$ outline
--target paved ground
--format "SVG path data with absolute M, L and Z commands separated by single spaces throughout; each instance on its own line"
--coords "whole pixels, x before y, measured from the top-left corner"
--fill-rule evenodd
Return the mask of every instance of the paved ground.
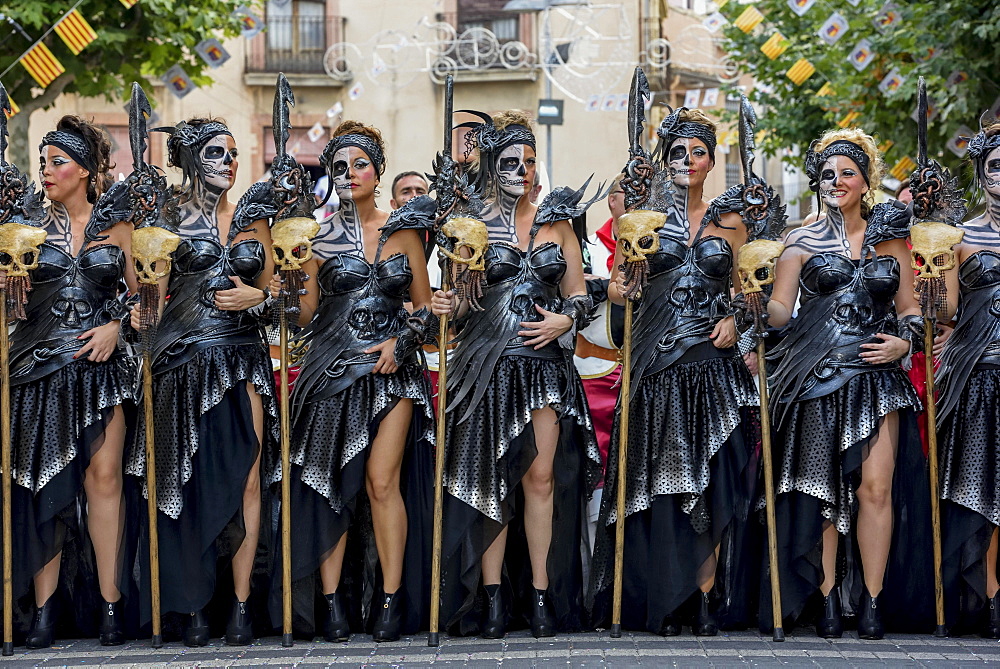
M 369 636 L 355 635 L 349 643 L 297 642 L 293 648 L 282 648 L 278 638 L 267 638 L 245 648 L 228 647 L 218 638 L 207 648 L 190 649 L 175 641 L 156 651 L 138 640 L 117 648 L 103 648 L 94 640 L 62 642 L 54 649 L 31 651 L 16 647 L 14 657 L 0 660 L 4 667 L 100 665 L 114 667 L 213 666 L 254 666 L 267 665 L 309 667 L 336 665 L 375 667 L 463 666 L 520 669 L 539 665 L 585 667 L 612 666 L 742 667 L 747 666 L 841 667 L 906 666 L 951 667 L 1000 666 L 1000 642 L 977 638 L 937 639 L 930 636 L 892 635 L 881 641 L 860 641 L 852 632 L 837 640 L 818 639 L 806 629 L 778 644 L 753 632 L 728 633 L 712 638 L 683 636 L 666 639 L 647 634 L 625 633 L 621 639 L 611 639 L 606 632 L 569 635 L 537 641 L 526 632 L 511 633 L 504 641 L 442 637 L 440 648 L 428 648 L 425 636 L 406 637 L 395 643 L 374 644 Z

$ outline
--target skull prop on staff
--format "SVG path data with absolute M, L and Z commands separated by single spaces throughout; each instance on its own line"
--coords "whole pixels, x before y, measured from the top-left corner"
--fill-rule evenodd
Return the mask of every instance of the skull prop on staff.
M 911 255 L 911 267 L 918 272 L 915 279 L 915 291 L 918 296 L 922 313 L 935 316 L 938 320 L 947 320 L 947 293 L 944 272 L 956 267 L 956 255 L 953 247 L 963 239 L 964 231 L 941 222 L 927 222 L 915 224 L 911 227 L 910 234 L 912 244 Z
M 300 312 L 300 296 L 304 293 L 303 284 L 307 277 L 302 270 L 302 265 L 313 257 L 311 240 L 319 233 L 320 226 L 314 219 L 305 217 L 293 217 L 277 221 L 272 228 L 272 254 L 282 282 L 282 296 L 286 313 L 296 315 Z
M 659 250 L 659 230 L 666 221 L 666 215 L 659 212 L 644 210 L 638 210 L 622 215 L 618 222 L 618 245 L 625 261 L 619 269 L 623 272 L 626 290 L 622 297 L 629 300 L 638 299 L 648 280 L 649 272 L 648 256 Z
M 748 312 L 753 316 L 755 325 L 760 329 L 766 306 L 764 298 L 764 287 L 773 284 L 775 279 L 775 265 L 785 246 L 780 242 L 763 239 L 759 239 L 746 244 L 738 250 L 737 269 L 741 285 L 741 290 Z
M 143 349 L 148 351 L 154 338 L 158 321 L 159 299 L 159 280 L 170 274 L 172 263 L 171 254 L 176 250 L 180 242 L 180 236 L 160 226 L 147 226 L 133 231 L 131 245 L 133 263 L 139 284 L 140 304 L 139 308 L 141 341 Z
M 457 297 L 461 300 L 468 299 L 471 309 L 482 310 L 478 300 L 483 296 L 483 289 L 485 266 L 484 256 L 488 245 L 488 232 L 484 223 L 478 219 L 466 217 L 456 217 L 448 220 L 437 233 L 437 241 L 440 251 L 446 259 L 445 275 L 453 278 L 453 286 Z M 462 248 L 469 252 L 469 257 L 462 257 Z
M 9 317 L 14 320 L 24 320 L 26 316 L 24 310 L 31 287 L 29 271 L 38 267 L 39 248 L 46 238 L 46 232 L 42 229 L 18 223 L 7 223 L 0 226 L 0 270 L 6 272 L 7 279 L 6 288 L 6 300 Z

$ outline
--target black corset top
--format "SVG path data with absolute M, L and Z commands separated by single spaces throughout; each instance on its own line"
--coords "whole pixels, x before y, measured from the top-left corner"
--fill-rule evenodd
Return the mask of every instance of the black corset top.
M 247 239 L 236 243 L 228 247 L 213 239 L 206 237 L 189 237 L 183 239 L 174 254 L 172 273 L 180 275 L 204 273 L 221 268 L 238 276 L 246 283 L 253 283 L 263 270 L 265 263 L 265 250 L 263 244 L 255 239 Z
M 860 292 L 869 295 L 871 300 L 883 303 L 892 301 L 899 287 L 900 265 L 894 256 L 883 256 L 871 257 L 864 260 L 853 260 L 837 253 L 825 252 L 816 254 L 809 258 L 803 266 L 800 275 L 800 285 L 802 289 L 802 304 L 815 297 L 843 292 L 852 294 Z
M 324 261 L 318 272 L 317 280 L 323 295 L 341 295 L 365 289 L 373 283 L 379 293 L 387 297 L 400 300 L 406 300 L 412 277 L 408 256 L 404 254 L 395 254 L 386 259 L 368 263 L 365 258 L 350 253 L 339 253 L 332 255 Z
M 547 242 L 537 247 L 524 251 L 513 245 L 501 242 L 494 242 L 489 245 L 484 257 L 487 285 L 494 285 L 520 277 L 523 270 L 527 270 L 537 279 L 550 286 L 558 286 L 566 271 L 567 265 L 560 246 L 554 242 Z
M 969 256 L 961 265 L 959 269 L 959 280 L 963 290 L 976 290 L 995 286 L 1000 283 L 1000 253 L 988 250 L 980 250 Z
M 114 245 L 99 245 L 82 250 L 79 256 L 75 258 L 61 248 L 44 242 L 40 247 L 38 266 L 31 274 L 31 279 L 34 284 L 44 284 L 62 279 L 72 273 L 78 273 L 80 278 L 105 291 L 116 289 L 125 269 L 125 257 L 122 249 Z M 74 283 L 79 283 L 76 275 L 69 279 Z
M 660 248 L 648 257 L 650 278 L 675 270 L 686 265 L 691 270 L 711 280 L 724 281 L 729 278 L 732 270 L 733 252 L 728 242 L 722 237 L 703 237 L 697 240 L 689 247 L 678 239 L 660 234 Z

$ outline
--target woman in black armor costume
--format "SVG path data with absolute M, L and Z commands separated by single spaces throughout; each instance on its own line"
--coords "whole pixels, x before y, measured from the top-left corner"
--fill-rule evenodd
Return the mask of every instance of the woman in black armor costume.
M 195 118 L 170 129 L 167 145 L 170 164 L 182 169 L 183 181 L 178 194 L 178 232 L 183 239 L 172 257 L 172 270 L 161 282 L 160 296 L 170 295 L 163 309 L 152 350 L 155 417 L 156 472 L 162 609 L 189 617 L 182 636 L 187 646 L 205 646 L 209 640 L 209 626 L 205 608 L 214 595 L 218 558 L 230 554 L 235 595 L 226 632 L 227 644 L 244 645 L 253 640 L 247 598 L 261 524 L 260 458 L 273 446 L 277 426 L 272 367 L 258 316 L 269 293 L 264 289 L 273 273 L 267 222 L 242 220 L 228 196 L 238 167 L 235 140 L 222 121 Z M 144 432 L 139 430 L 128 461 L 128 474 L 145 477 Z M 139 328 L 137 308 L 132 315 L 133 327 Z
M 914 523 L 924 524 L 928 511 L 911 505 L 911 499 L 925 489 L 919 440 L 910 439 L 921 404 L 898 361 L 910 352 L 908 322 L 920 313 L 913 295 L 913 272 L 900 269 L 910 264 L 906 242 L 910 213 L 889 203 L 870 205 L 881 179 L 882 163 L 873 138 L 854 128 L 828 132 L 808 150 L 805 170 L 826 211 L 816 222 L 790 232 L 776 268 L 776 281 L 768 309 L 772 327 L 788 326 L 785 337 L 769 357 L 776 364 L 770 381 L 776 463 L 780 466 L 776 490 L 776 510 L 783 614 L 794 621 L 818 588 L 823 608 L 816 626 L 819 637 L 834 638 L 842 635 L 842 608 L 855 605 L 860 594 L 858 632 L 865 639 L 883 638 L 882 609 L 898 606 L 904 618 L 906 597 L 880 596 L 901 570 L 888 568 L 891 547 L 907 536 Z M 893 486 L 893 477 L 911 468 L 915 469 L 905 485 Z M 761 626 L 771 620 L 769 600 L 762 597 Z M 911 573 L 921 573 L 921 561 L 911 554 Z M 801 305 L 792 321 L 797 297 Z M 919 540 L 929 546 L 928 534 Z
M 487 186 L 489 244 L 485 252 L 485 290 L 477 305 L 458 301 L 453 291 L 434 293 L 434 314 L 457 313 L 457 350 L 449 357 L 444 555 L 442 615 L 450 632 L 500 639 L 505 634 L 509 608 L 530 599 L 527 609 L 533 635 L 539 637 L 583 628 L 581 529 L 586 501 L 600 477 L 601 461 L 579 376 L 572 363 L 573 333 L 587 321 L 591 307 L 583 277 L 580 245 L 569 222 L 582 193 L 572 193 L 572 207 L 533 206 L 527 196 L 533 185 L 535 169 L 535 140 L 524 112 L 509 111 L 488 120 L 475 130 L 480 173 Z M 481 575 L 486 594 L 484 622 L 477 619 L 476 603 Z M 550 205 L 568 192 L 561 188 L 546 199 Z M 521 560 L 525 542 L 530 568 Z M 504 588 L 505 551 L 508 588 Z
M 659 250 L 649 257 L 649 281 L 639 300 L 633 334 L 631 405 L 626 501 L 622 626 L 670 636 L 681 634 L 683 606 L 694 598 L 697 610 L 692 625 L 694 635 L 710 636 L 718 633 L 713 589 L 724 603 L 741 602 L 741 592 L 736 592 L 736 564 L 752 492 L 751 457 L 756 439 L 750 421 L 759 400 L 750 374 L 735 346 L 737 337 L 731 298 L 735 277 L 734 251 L 747 240 L 747 231 L 737 212 L 719 213 L 703 198 L 705 180 L 715 164 L 716 133 L 714 123 L 700 110 L 679 109 L 661 122 L 654 160 L 660 160 L 673 185 L 659 206 L 667 217 L 659 234 Z M 595 561 L 595 589 L 603 602 L 610 598 L 616 509 L 619 419 L 616 415 L 609 453 Z M 608 299 L 623 305 L 627 288 L 622 269 L 623 249 L 619 238 Z M 595 613 L 602 616 L 603 603 Z
M 133 400 L 134 367 L 119 346 L 120 322 L 128 313 L 118 296 L 123 277 L 135 289 L 130 252 L 131 225 L 110 220 L 98 199 L 111 183 L 109 172 L 110 143 L 103 131 L 76 116 L 64 116 L 53 132 L 46 133 L 40 146 L 40 180 L 50 204 L 41 223 L 48 236 L 39 253 L 38 266 L 29 273 L 32 287 L 25 308 L 26 320 L 19 322 L 10 339 L 11 416 L 14 474 L 12 501 L 14 599 L 26 596 L 33 577 L 36 611 L 25 644 L 31 649 L 51 646 L 57 616 L 55 595 L 63 559 L 92 570 L 91 542 L 102 601 L 100 635 L 102 645 L 122 644 L 120 588 L 126 576 L 121 559 L 125 509 L 122 487 L 122 460 L 126 428 L 122 404 Z M 85 632 L 93 625 L 94 594 L 80 590 L 71 593 Z
M 425 508 L 409 512 L 401 491 L 401 470 L 406 469 L 409 493 L 430 488 L 434 432 L 429 384 L 416 351 L 427 328 L 431 295 L 421 235 L 413 227 L 431 228 L 436 204 L 429 197 L 418 198 L 390 215 L 376 207 L 377 186 L 385 168 L 384 147 L 378 129 L 348 120 L 337 128 L 320 159 L 340 200 L 340 210 L 324 221 L 312 243 L 312 256 L 302 267 L 307 275 L 299 323 L 307 327 L 299 339 L 308 345 L 291 398 L 291 508 L 295 519 L 292 543 L 292 578 L 303 598 L 295 605 L 300 622 L 313 629 L 314 574 L 318 569 L 327 610 L 322 630 L 327 641 L 347 641 L 353 620 L 355 631 L 363 630 L 362 611 L 371 608 L 375 641 L 391 641 L 418 630 L 425 615 L 427 578 L 421 547 L 427 545 Z M 350 556 L 365 556 L 355 565 L 350 559 L 342 581 L 349 527 L 351 539 L 360 538 Z M 407 300 L 417 309 L 412 319 L 403 306 Z M 281 285 L 275 276 L 271 291 L 276 297 Z M 374 547 L 381 573 L 375 573 Z M 382 597 L 371 591 L 381 583 Z
M 1000 313 L 996 310 L 1000 280 L 1000 124 L 993 124 L 979 132 L 970 143 L 969 156 L 974 164 L 978 183 L 985 195 L 986 211 L 980 216 L 961 225 L 965 238 L 956 248 L 958 269 L 946 272 L 950 315 L 959 312 L 958 323 L 944 347 L 937 376 L 942 492 L 943 553 L 948 623 L 960 627 L 980 621 L 983 637 L 1000 639 L 1000 588 L 997 571 L 998 526 L 1000 522 L 1000 456 L 997 431 L 1000 424 Z

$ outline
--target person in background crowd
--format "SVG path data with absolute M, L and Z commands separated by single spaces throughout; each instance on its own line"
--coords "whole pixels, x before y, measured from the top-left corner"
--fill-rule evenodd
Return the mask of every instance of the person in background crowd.
M 429 191 L 429 186 L 425 177 L 417 171 L 405 171 L 396 175 L 392 181 L 390 205 L 393 210 L 398 209 L 411 199 L 421 195 L 426 195 Z

